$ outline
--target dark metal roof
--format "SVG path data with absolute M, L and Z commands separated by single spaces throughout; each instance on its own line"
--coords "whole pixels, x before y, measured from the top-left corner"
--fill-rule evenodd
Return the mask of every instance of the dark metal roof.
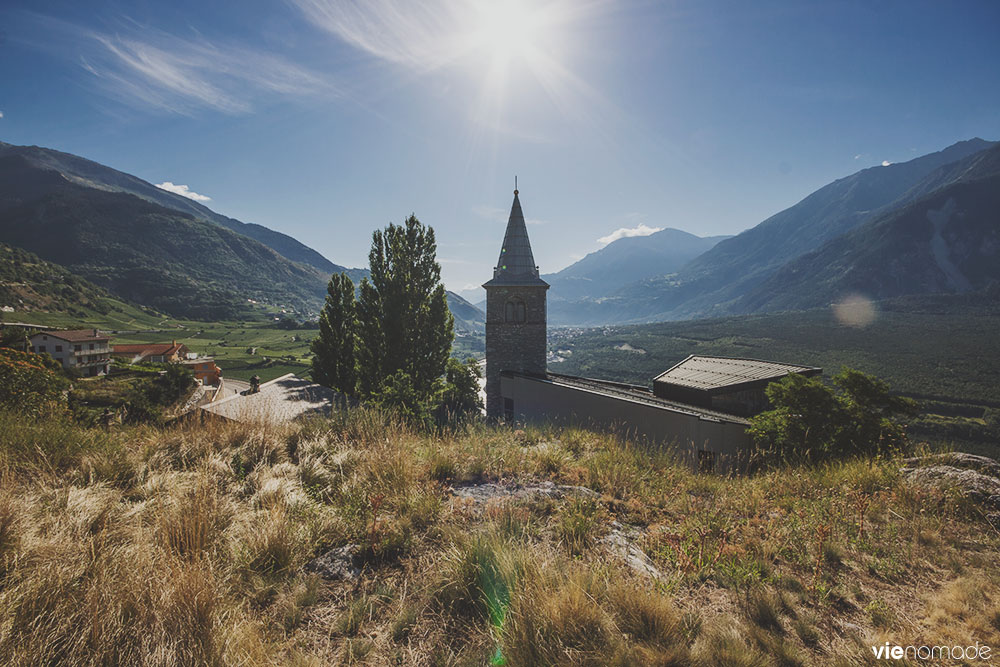
M 588 378 L 546 372 L 546 376 L 504 371 L 505 375 L 517 376 L 529 379 L 568 386 L 601 394 L 611 397 L 640 402 L 662 409 L 689 414 L 703 419 L 749 425 L 745 418 L 715 410 L 708 409 L 655 396 L 649 389 L 641 386 Z
M 101 335 L 97 329 L 85 329 L 81 330 L 47 330 L 43 332 L 46 335 L 69 342 L 85 342 L 109 340 L 109 336 Z
M 792 373 L 814 375 L 822 372 L 819 368 L 752 359 L 692 355 L 653 379 L 657 383 L 664 383 L 698 390 L 709 391 L 724 389 L 735 389 L 742 386 L 768 382 Z
M 494 269 L 494 277 L 483 286 L 541 286 L 548 287 L 547 283 L 540 278 L 538 268 L 535 264 L 517 191 L 515 189 L 513 202 L 502 247 L 497 265 Z

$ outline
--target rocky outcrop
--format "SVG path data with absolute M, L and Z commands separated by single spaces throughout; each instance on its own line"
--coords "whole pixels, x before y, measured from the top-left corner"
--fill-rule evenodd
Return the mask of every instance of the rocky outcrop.
M 983 506 L 987 514 L 987 518 L 995 525 L 1000 525 L 1000 463 L 991 458 L 964 453 L 957 452 L 905 459 L 906 467 L 901 468 L 901 473 L 910 483 L 922 486 L 953 490 L 959 493 L 964 497 Z
M 600 494 L 583 486 L 559 485 L 549 481 L 513 483 L 488 482 L 456 486 L 451 490 L 454 495 L 461 498 L 468 498 L 480 503 L 496 498 L 502 498 L 516 500 L 527 500 L 541 498 L 561 499 L 567 496 L 598 498 Z

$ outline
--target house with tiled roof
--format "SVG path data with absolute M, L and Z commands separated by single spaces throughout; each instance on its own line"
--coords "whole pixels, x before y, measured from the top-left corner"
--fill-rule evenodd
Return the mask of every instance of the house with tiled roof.
M 107 374 L 110 366 L 111 356 L 110 338 L 100 333 L 98 329 L 83 329 L 79 330 L 48 330 L 34 334 L 30 339 L 30 350 L 35 353 L 48 355 L 60 362 L 63 368 L 74 370 L 85 376 L 95 376 Z
M 112 355 L 132 363 L 165 363 L 178 362 L 187 358 L 190 350 L 183 344 L 179 344 L 175 340 L 169 343 L 157 343 L 123 344 L 113 346 Z

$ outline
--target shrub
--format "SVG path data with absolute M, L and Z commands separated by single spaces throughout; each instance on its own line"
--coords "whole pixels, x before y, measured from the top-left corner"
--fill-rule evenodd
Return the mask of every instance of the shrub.
M 64 403 L 63 394 L 70 384 L 58 371 L 59 366 L 47 356 L 22 352 L 8 348 L 0 348 L 0 409 L 5 409 L 36 417 L 50 411 L 56 406 Z

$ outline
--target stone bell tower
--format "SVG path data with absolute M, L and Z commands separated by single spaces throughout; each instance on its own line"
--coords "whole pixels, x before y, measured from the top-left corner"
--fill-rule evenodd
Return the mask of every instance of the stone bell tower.
M 518 196 L 518 190 L 514 189 L 514 198 L 498 263 L 493 272 L 493 278 L 483 285 L 487 293 L 486 322 L 486 415 L 493 419 L 509 417 L 514 405 L 501 396 L 500 376 L 503 370 L 540 375 L 546 373 L 546 291 L 550 286 L 540 278 L 538 268 L 535 264 Z

